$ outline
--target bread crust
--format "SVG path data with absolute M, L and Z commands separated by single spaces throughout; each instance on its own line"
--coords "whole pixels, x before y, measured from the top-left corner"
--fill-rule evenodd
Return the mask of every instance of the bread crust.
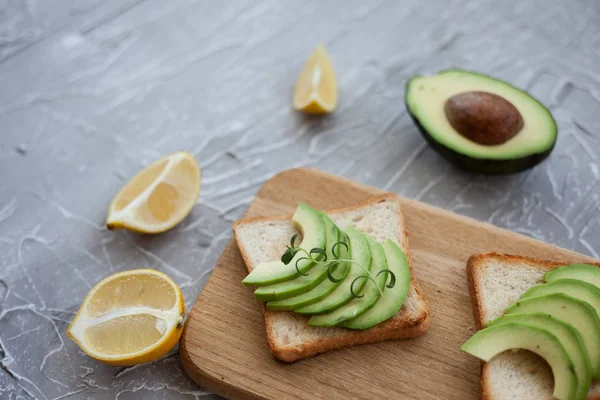
M 529 257 L 491 252 L 472 255 L 467 262 L 466 270 L 475 323 L 478 331 L 484 328 L 484 323 L 483 310 L 480 308 L 483 301 L 479 286 L 480 278 L 481 268 L 485 263 L 491 259 L 506 263 L 526 263 L 545 272 L 557 267 L 572 264 L 572 261 L 555 261 L 535 259 Z M 481 361 L 481 368 L 480 381 L 482 392 L 482 399 L 487 400 L 493 400 L 489 381 L 490 381 L 488 364 Z M 600 393 L 588 394 L 586 400 L 600 400 Z M 600 263 L 595 263 L 585 262 L 588 264 L 600 267 Z
M 402 247 L 407 257 L 411 274 L 411 283 L 422 306 L 418 315 L 412 318 L 408 315 L 408 311 L 404 307 L 393 317 L 367 330 L 354 330 L 342 328 L 332 328 L 336 329 L 343 329 L 346 334 L 326 337 L 295 347 L 281 347 L 276 344 L 273 323 L 279 313 L 293 313 L 289 311 L 268 311 L 263 303 L 263 311 L 268 344 L 271 352 L 276 358 L 284 362 L 293 362 L 335 349 L 363 344 L 374 343 L 388 340 L 413 338 L 421 335 L 427 331 L 430 324 L 430 310 L 428 301 L 421 287 L 414 277 L 407 230 L 403 228 Z M 393 201 L 398 203 L 401 226 L 405 226 L 404 216 L 402 212 L 402 207 L 397 197 L 393 194 L 385 194 L 373 197 L 365 201 L 352 206 L 330 210 L 325 210 L 326 213 L 344 213 L 380 202 Z M 249 258 L 241 241 L 236 233 L 237 229 L 241 224 L 254 222 L 291 219 L 291 215 L 276 217 L 254 217 L 240 219 L 233 224 L 233 229 L 237 244 L 247 269 L 250 273 Z M 295 314 L 299 318 L 307 319 L 309 318 Z
M 267 330 L 267 339 L 270 350 L 277 359 L 286 362 L 293 362 L 332 350 L 338 349 L 351 346 L 380 342 L 388 340 L 413 338 L 421 335 L 426 332 L 430 324 L 430 316 L 428 312 L 422 312 L 417 319 L 409 319 L 401 312 L 389 320 L 365 331 L 355 330 L 348 330 L 349 333 L 340 337 L 328 337 L 322 338 L 312 343 L 303 344 L 301 347 L 279 348 L 274 341 L 274 336 L 272 333 L 271 322 L 275 313 L 284 311 L 266 311 L 265 316 L 265 322 Z

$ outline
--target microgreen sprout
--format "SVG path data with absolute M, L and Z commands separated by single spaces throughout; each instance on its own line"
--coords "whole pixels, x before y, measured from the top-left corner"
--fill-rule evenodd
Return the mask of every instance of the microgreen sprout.
M 361 298 L 365 295 L 355 292 L 355 286 L 361 279 L 371 280 L 375 285 L 381 296 L 385 295 L 379 286 L 375 278 L 384 273 L 390 276 L 390 280 L 386 285 L 387 288 L 394 288 L 396 281 L 395 273 L 388 269 L 381 270 L 374 276 L 367 268 L 357 261 L 347 258 L 342 258 L 340 251 L 340 247 L 344 247 L 346 252 L 350 251 L 347 241 L 339 241 L 333 244 L 331 250 L 332 258 L 328 258 L 326 249 L 317 247 L 313 248 L 309 251 L 299 247 L 295 247 L 295 241 L 298 235 L 296 233 L 291 239 L 287 249 L 281 257 L 281 262 L 287 265 L 293 260 L 298 253 L 303 253 L 303 256 L 296 259 L 295 263 L 295 267 L 298 273 L 303 276 L 308 276 L 310 273 L 302 271 L 302 266 L 311 263 L 327 267 L 327 275 L 329 280 L 335 283 L 341 282 L 344 278 L 336 278 L 333 274 L 339 264 L 345 262 L 357 265 L 365 271 L 367 275 L 362 275 L 355 278 L 350 285 L 350 290 L 353 296 L 357 298 Z M 298 264 L 303 261 L 302 265 Z

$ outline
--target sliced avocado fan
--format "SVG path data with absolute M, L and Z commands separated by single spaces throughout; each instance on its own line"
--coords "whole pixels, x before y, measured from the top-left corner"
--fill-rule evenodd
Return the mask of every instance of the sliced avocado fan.
M 594 377 L 599 377 L 600 365 L 600 320 L 594 308 L 585 302 L 561 293 L 555 293 L 542 296 L 526 298 L 518 301 L 506 310 L 506 314 L 516 314 L 536 312 L 540 312 L 548 314 L 562 322 L 569 324 L 579 331 L 582 338 L 592 366 Z
M 488 362 L 497 355 L 507 350 L 516 349 L 528 350 L 537 354 L 549 364 L 553 372 L 555 385 L 553 394 L 556 399 L 563 400 L 575 399 L 578 382 L 574 365 L 562 344 L 558 340 L 556 336 L 541 328 L 512 322 L 494 325 L 479 331 L 474 335 L 462 346 L 461 350 L 482 360 Z
M 547 314 L 541 313 L 526 313 L 524 314 L 511 314 L 499 317 L 489 322 L 486 326 L 489 327 L 511 322 L 535 327 L 545 330 L 556 337 L 565 350 L 573 363 L 576 377 L 578 381 L 577 390 L 575 400 L 584 400 L 587 396 L 593 375 L 590 361 L 584 346 L 581 336 L 577 330 L 570 325 L 560 321 Z
M 244 285 L 258 286 L 254 293 L 255 300 L 266 301 L 267 310 L 291 310 L 299 314 L 312 316 L 307 323 L 313 326 L 342 326 L 353 329 L 367 329 L 394 316 L 402 306 L 407 297 L 411 279 L 407 257 L 396 243 L 388 239 L 383 246 L 374 239 L 351 226 L 344 233 L 327 215 L 301 203 L 293 217 L 294 226 L 304 235 L 300 248 L 295 243 L 295 235 L 280 261 L 270 261 L 259 265 L 243 281 Z
M 556 268 L 547 272 L 542 278 L 547 282 L 532 287 L 522 294 L 517 302 L 507 308 L 504 315 L 488 323 L 486 327 L 474 335 L 461 349 L 486 361 L 498 353 L 501 348 L 510 349 L 522 348 L 538 353 L 551 365 L 555 379 L 555 387 L 554 396 L 558 398 L 584 400 L 587 396 L 592 378 L 600 379 L 600 285 L 600 267 L 588 264 L 574 264 Z M 565 386 L 558 387 L 566 380 L 547 356 L 553 357 L 556 363 L 560 352 L 554 348 L 554 354 L 549 354 L 544 347 L 556 347 L 556 343 L 562 347 L 566 356 L 573 364 L 571 368 L 576 378 L 576 388 L 574 393 L 568 394 Z M 489 334 L 489 329 L 504 329 L 504 333 L 499 333 L 494 336 Z M 542 340 L 542 336 L 549 335 L 556 340 L 549 346 L 552 341 Z M 518 340 L 514 335 L 516 331 L 515 325 L 521 326 Z M 538 331 L 525 331 L 522 327 L 528 327 Z M 524 344 L 523 337 L 529 337 Z M 514 325 L 509 330 L 508 325 Z M 544 350 L 541 354 L 540 347 Z

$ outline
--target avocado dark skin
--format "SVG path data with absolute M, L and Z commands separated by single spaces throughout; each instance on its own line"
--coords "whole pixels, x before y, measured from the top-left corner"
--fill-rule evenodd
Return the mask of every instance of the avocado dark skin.
M 431 147 L 440 154 L 443 158 L 460 168 L 471 172 L 492 175 L 501 175 L 514 174 L 530 168 L 539 163 L 549 156 L 554 146 L 543 153 L 534 154 L 526 157 L 508 160 L 475 159 L 456 152 L 442 145 L 433 139 L 423 127 L 419 121 L 411 115 L 412 118 L 422 135 Z

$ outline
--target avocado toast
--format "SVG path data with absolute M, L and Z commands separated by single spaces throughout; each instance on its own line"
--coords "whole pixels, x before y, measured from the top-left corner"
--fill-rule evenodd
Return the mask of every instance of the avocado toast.
M 463 346 L 464 350 L 479 357 L 479 350 L 473 351 L 472 339 L 488 330 L 504 326 L 507 331 L 514 325 L 530 327 L 529 334 L 539 328 L 554 337 L 555 341 L 549 340 L 548 344 L 559 342 L 568 357 L 566 361 L 557 361 L 556 357 L 560 351 L 554 351 L 554 360 L 542 359 L 531 352 L 545 357 L 536 346 L 541 345 L 541 340 L 521 344 L 518 348 L 532 351 L 506 351 L 489 358 L 483 365 L 481 375 L 482 397 L 488 399 L 523 398 L 547 398 L 600 399 L 600 386 L 596 381 L 590 382 L 593 376 L 598 376 L 598 358 L 596 347 L 600 338 L 598 331 L 600 324 L 595 306 L 600 289 L 589 283 L 600 270 L 596 264 L 582 264 L 566 267 L 564 263 L 531 259 L 526 257 L 489 253 L 471 256 L 467 264 L 467 273 L 476 326 L 479 332 Z M 553 377 L 571 388 L 562 393 L 555 385 Z M 558 372 L 560 365 L 567 365 L 567 372 Z M 575 380 L 569 383 L 569 370 L 574 374 Z
M 386 320 L 367 329 L 370 321 L 379 321 L 365 313 L 369 310 L 356 308 L 367 317 L 356 322 L 357 329 L 350 329 L 338 326 L 309 326 L 309 317 L 293 311 L 268 310 L 264 305 L 264 316 L 269 348 L 276 358 L 288 362 L 292 362 L 337 348 L 386 340 L 416 337 L 425 332 L 429 325 L 429 305 L 414 275 L 410 257 L 407 235 L 399 201 L 394 195 L 383 195 L 351 207 L 326 212 L 327 216 L 352 240 L 353 231 L 365 233 L 389 251 L 396 246 L 401 253 L 405 254 L 407 267 L 410 278 L 406 283 L 405 299 L 400 310 L 393 316 L 382 315 Z M 289 216 L 242 219 L 234 224 L 235 238 L 249 273 L 259 264 L 279 260 L 295 231 Z M 338 308 L 351 303 L 353 297 L 348 297 L 334 305 Z M 340 265 L 334 273 L 339 279 L 345 272 L 346 266 Z M 308 267 L 301 261 L 299 265 L 310 275 L 311 270 L 319 266 Z M 310 307 L 317 304 L 322 298 L 303 305 Z M 324 278 L 316 287 L 330 282 L 329 278 Z M 330 325 L 320 317 L 319 325 Z M 349 246 L 349 251 L 356 250 L 356 246 Z M 297 296 L 305 297 L 308 291 Z M 324 299 L 332 297 L 331 291 Z M 396 289 L 403 287 L 399 282 Z M 285 301 L 291 297 L 275 301 Z M 388 311 L 390 305 L 385 305 Z M 391 259 L 395 256 L 387 256 Z

